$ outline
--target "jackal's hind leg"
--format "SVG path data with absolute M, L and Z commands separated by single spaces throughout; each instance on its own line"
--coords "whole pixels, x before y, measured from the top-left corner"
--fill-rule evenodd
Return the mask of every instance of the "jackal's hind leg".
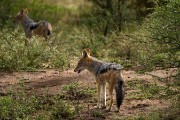
M 106 106 L 106 83 L 103 83 L 102 88 L 102 108 L 105 108 Z
M 110 97 L 110 102 L 109 106 L 108 111 L 110 111 L 113 103 L 113 92 L 114 86 L 112 85 L 107 86 L 110 88 L 108 88 Z

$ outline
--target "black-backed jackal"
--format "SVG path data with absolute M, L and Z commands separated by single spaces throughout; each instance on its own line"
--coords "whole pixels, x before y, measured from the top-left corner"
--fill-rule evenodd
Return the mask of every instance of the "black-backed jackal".
M 110 104 L 108 109 L 110 112 L 113 102 L 113 89 L 115 88 L 116 93 L 116 97 L 118 112 L 119 110 L 124 98 L 124 82 L 121 73 L 122 66 L 118 64 L 102 62 L 103 61 L 98 60 L 90 55 L 90 50 L 87 48 L 83 50 L 83 55 L 81 59 L 78 62 L 77 66 L 74 70 L 74 72 L 78 72 L 79 73 L 85 69 L 86 69 L 90 72 L 95 76 L 98 90 L 98 101 L 97 106 L 98 108 L 102 108 L 106 107 L 106 81 L 108 84 L 108 88 L 110 96 Z
M 26 38 L 31 38 L 33 34 L 40 36 L 45 38 L 51 34 L 52 29 L 51 24 L 45 21 L 35 22 L 31 19 L 29 18 L 28 13 L 28 9 L 22 9 L 15 17 L 15 21 L 20 22 L 21 22 L 21 23 L 23 27 L 25 32 Z

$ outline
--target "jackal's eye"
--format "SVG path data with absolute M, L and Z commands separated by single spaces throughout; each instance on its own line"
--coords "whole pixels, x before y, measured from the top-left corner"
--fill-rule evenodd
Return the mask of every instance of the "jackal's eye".
M 80 62 L 79 61 L 78 66 L 81 66 L 82 64 L 82 62 Z

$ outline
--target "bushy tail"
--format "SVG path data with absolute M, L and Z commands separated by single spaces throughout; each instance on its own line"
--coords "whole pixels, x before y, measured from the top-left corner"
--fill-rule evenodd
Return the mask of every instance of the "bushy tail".
M 124 98 L 125 93 L 124 90 L 124 82 L 122 78 L 118 78 L 116 82 L 115 88 L 116 92 L 116 99 L 118 110 L 119 110 Z
M 52 27 L 51 27 L 50 23 L 46 22 L 46 26 L 45 24 L 46 28 L 46 34 L 47 36 L 51 35 L 52 31 Z

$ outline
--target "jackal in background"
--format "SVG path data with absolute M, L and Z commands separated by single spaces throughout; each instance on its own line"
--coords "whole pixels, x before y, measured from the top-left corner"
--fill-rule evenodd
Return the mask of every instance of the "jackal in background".
M 29 18 L 28 13 L 28 9 L 22 9 L 15 17 L 15 21 L 20 22 L 21 22 L 25 32 L 26 38 L 31 38 L 33 34 L 38 35 L 45 38 L 51 34 L 52 29 L 51 24 L 45 21 L 35 22 L 31 19 Z
M 122 66 L 120 64 L 110 63 L 103 62 L 91 56 L 90 55 L 90 50 L 87 48 L 83 50 L 83 55 L 81 59 L 78 62 L 77 66 L 74 70 L 74 72 L 78 72 L 79 73 L 85 69 L 86 69 L 90 72 L 95 76 L 98 90 L 98 101 L 97 106 L 98 108 L 102 108 L 106 107 L 106 81 L 108 84 L 108 88 L 110 96 L 110 104 L 108 109 L 110 112 L 113 102 L 113 90 L 115 87 L 116 95 L 116 99 L 118 112 L 123 101 L 125 92 L 124 91 L 124 82 L 121 73 Z

